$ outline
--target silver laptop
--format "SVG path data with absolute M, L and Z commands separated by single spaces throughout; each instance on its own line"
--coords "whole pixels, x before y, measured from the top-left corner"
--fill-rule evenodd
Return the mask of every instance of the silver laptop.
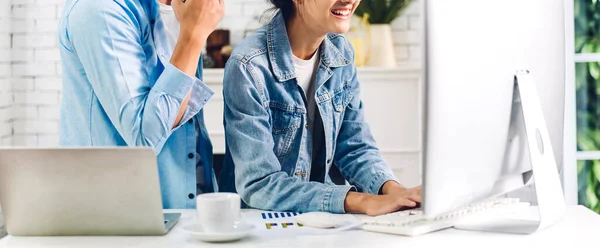
M 113 147 L 103 148 L 0 148 L 0 204 L 3 209 L 8 233 L 13 236 L 94 236 L 165 235 L 176 223 L 180 217 L 179 213 L 163 214 L 161 195 L 156 156 L 152 149 L 141 147 Z

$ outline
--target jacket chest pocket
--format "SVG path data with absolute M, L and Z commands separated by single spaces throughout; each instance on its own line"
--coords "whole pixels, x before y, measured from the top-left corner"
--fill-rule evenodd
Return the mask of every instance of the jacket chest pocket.
M 274 143 L 274 151 L 276 155 L 280 159 L 288 155 L 292 149 L 292 145 L 298 133 L 299 129 L 301 125 L 301 118 L 302 114 L 291 111 L 287 111 L 274 108 L 271 108 L 272 126 L 272 132 Z
M 347 85 L 346 85 L 335 91 L 333 96 L 332 99 L 332 104 L 335 120 L 334 120 L 337 127 L 341 123 L 345 110 L 352 100 L 353 96 L 349 86 Z

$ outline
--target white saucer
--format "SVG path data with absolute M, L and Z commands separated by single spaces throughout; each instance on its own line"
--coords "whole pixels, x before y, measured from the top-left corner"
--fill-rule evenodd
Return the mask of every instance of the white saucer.
M 206 232 L 203 227 L 199 224 L 194 224 L 182 227 L 184 228 L 182 229 L 197 239 L 206 242 L 224 242 L 235 241 L 243 238 L 250 234 L 255 228 L 255 226 L 248 223 L 243 222 L 239 222 L 235 227 L 234 225 L 234 230 L 230 232 L 219 233 L 211 232 Z

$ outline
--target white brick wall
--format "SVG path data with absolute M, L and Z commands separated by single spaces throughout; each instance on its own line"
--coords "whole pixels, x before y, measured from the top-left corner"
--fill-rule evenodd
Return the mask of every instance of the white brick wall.
M 10 146 L 12 133 L 11 113 L 13 104 L 12 99 L 12 90 L 10 76 L 11 78 L 11 27 L 11 5 L 10 1 L 2 0 L 4 1 L 0 1 L 0 146 Z M 2 237 L 4 232 L 3 229 L 3 223 L 0 209 L 0 237 Z
M 10 123 L 12 106 L 12 90 L 10 80 L 10 71 L 11 55 L 10 51 L 11 43 L 11 38 L 10 34 L 11 26 L 11 1 L 7 0 L 0 0 L 0 146 L 11 146 L 12 127 L 12 123 Z M 0 239 L 6 235 L 6 228 L 1 206 L 0 207 Z
M 419 0 L 415 0 L 415 2 L 408 7 L 399 18 L 398 18 L 392 23 L 392 27 L 394 35 L 394 41 L 396 52 L 396 58 L 399 66 L 419 67 L 421 54 L 421 50 L 420 43 L 421 43 L 419 26 L 420 18 Z
M 8 41 L 11 46 L 11 61 L 10 65 L 12 94 L 11 135 L 12 145 L 19 146 L 56 146 L 58 142 L 58 108 L 60 101 L 61 77 L 60 64 L 60 56 L 58 51 L 56 31 L 65 0 L 20 0 L 12 2 L 10 12 L 12 21 L 11 28 L 11 40 Z
M 0 51 L 0 141 L 0 145 L 47 146 L 54 146 L 58 144 L 58 123 L 61 83 L 61 68 L 56 33 L 59 18 L 64 7 L 65 0 L 15 0 L 11 1 L 0 0 Z M 245 30 L 250 30 L 260 27 L 259 17 L 271 7 L 267 0 L 227 0 L 226 5 L 226 15 L 219 27 L 231 30 L 231 41 L 234 45 L 243 39 Z M 393 22 L 395 53 L 400 66 L 418 66 L 420 45 L 418 29 L 419 13 L 417 4 L 413 4 L 403 15 Z

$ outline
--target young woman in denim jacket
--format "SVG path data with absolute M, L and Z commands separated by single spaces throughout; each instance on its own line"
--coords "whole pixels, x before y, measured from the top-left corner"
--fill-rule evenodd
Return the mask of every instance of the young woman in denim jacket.
M 404 207 L 412 207 L 421 201 L 421 187 L 406 189 L 399 183 L 382 157 L 377 147 L 365 120 L 356 68 L 353 62 L 354 52 L 352 46 L 341 34 L 348 31 L 352 15 L 360 0 L 271 0 L 276 9 L 276 15 L 269 23 L 247 38 L 236 47 L 225 68 L 224 87 L 224 123 L 227 146 L 224 165 L 219 185 L 220 191 L 238 192 L 247 206 L 266 210 L 307 212 L 318 211 L 337 213 L 354 212 L 377 215 L 396 211 Z M 336 166 L 350 185 L 335 185 L 329 175 L 332 166 Z

